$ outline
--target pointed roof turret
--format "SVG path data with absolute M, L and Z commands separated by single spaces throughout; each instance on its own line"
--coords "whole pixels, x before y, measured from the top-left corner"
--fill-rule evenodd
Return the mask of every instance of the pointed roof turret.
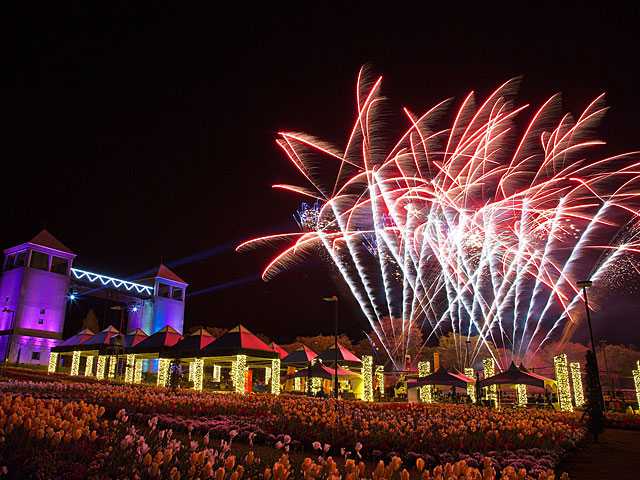
M 66 246 L 45 229 L 43 229 L 34 237 L 28 242 L 32 244 L 52 249 L 71 254 L 75 253 Z
M 160 278 L 172 281 L 178 283 L 182 284 L 187 285 L 187 283 L 165 265 L 161 263 L 155 276 L 155 278 Z

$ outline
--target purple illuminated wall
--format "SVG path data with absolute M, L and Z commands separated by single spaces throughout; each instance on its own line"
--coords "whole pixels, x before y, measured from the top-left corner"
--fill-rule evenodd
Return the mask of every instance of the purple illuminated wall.
M 154 333 L 153 326 L 153 320 L 154 308 L 152 300 L 145 300 L 136 305 L 138 311 L 133 311 L 129 308 L 127 327 L 127 331 L 132 331 L 138 328 L 142 329 L 145 333 L 150 334 Z

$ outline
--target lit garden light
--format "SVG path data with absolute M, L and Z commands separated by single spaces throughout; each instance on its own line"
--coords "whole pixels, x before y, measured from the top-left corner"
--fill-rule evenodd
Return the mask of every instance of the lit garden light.
M 143 364 L 144 360 L 140 358 L 135 360 L 134 380 L 134 384 L 141 384 L 142 380 L 142 378 Z
M 105 379 L 105 370 L 107 357 L 104 355 L 98 355 L 96 370 L 96 379 L 101 380 Z
M 245 384 L 246 362 L 246 355 L 236 355 L 236 360 L 232 362 L 231 371 L 231 377 L 235 393 L 244 394 L 245 392 Z
M 362 367 L 363 389 L 363 400 L 371 403 L 374 399 L 373 388 L 373 357 L 370 355 L 363 355 L 362 358 Z
M 517 405 L 521 407 L 523 407 L 527 405 L 528 401 L 527 390 L 527 386 L 523 384 L 517 384 L 516 386 L 517 400 Z
M 117 361 L 117 356 L 113 355 L 109 355 L 108 374 L 108 378 L 110 379 L 114 379 L 115 377 Z
M 498 406 L 498 402 L 497 385 L 494 384 L 484 388 L 485 392 L 485 399 L 493 402 L 495 408 L 499 407 Z M 493 358 L 490 357 L 483 360 L 483 370 L 485 379 L 489 378 L 495 375 L 495 363 Z
M 473 403 L 476 403 L 476 389 L 474 384 L 472 383 L 468 383 L 467 386 L 467 394 Z M 475 378 L 474 376 L 474 372 L 473 368 L 467 367 L 464 370 L 465 375 L 470 378 Z
M 50 356 L 47 370 L 49 374 L 54 373 L 55 373 L 59 356 L 59 352 L 50 352 Z
M 573 412 L 573 405 L 571 396 L 567 358 L 566 354 L 561 354 L 554 357 L 554 366 L 557 386 L 560 411 Z
M 272 359 L 271 374 L 271 393 L 275 395 L 280 395 L 281 387 L 280 382 L 280 378 L 281 360 L 278 358 Z
M 90 377 L 93 376 L 93 368 L 94 356 L 90 355 L 86 357 L 85 372 L 86 373 L 84 373 L 86 377 Z
M 570 367 L 574 402 L 577 409 L 583 406 L 585 402 L 581 374 L 580 362 L 573 362 L 568 366 Z
M 197 358 L 191 363 L 191 367 L 193 367 L 193 386 L 194 390 L 199 391 L 203 390 L 204 366 L 204 358 Z
M 72 361 L 70 375 L 73 376 L 78 376 L 79 374 L 80 359 L 81 353 L 80 351 L 73 351 L 72 354 Z
M 432 385 L 426 385 L 419 388 L 419 393 L 420 401 L 427 403 L 432 403 L 433 399 L 432 396 Z M 428 376 L 431 372 L 431 365 L 429 361 L 422 361 L 418 363 L 418 377 L 421 378 Z
M 169 374 L 170 364 L 171 366 L 171 360 L 166 358 L 160 358 L 158 361 L 157 385 L 163 387 L 167 386 Z
M 380 395 L 380 397 L 384 397 L 385 392 L 384 391 L 384 366 L 380 365 L 377 365 L 375 371 L 375 375 L 377 383 L 377 385 Z
M 131 384 L 134 380 L 135 366 L 135 354 L 127 354 L 126 356 L 125 379 L 125 383 Z

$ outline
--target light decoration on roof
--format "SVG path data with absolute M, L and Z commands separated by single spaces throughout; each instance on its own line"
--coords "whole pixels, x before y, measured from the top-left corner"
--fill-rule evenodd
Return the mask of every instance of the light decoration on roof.
M 585 402 L 584 397 L 584 392 L 582 383 L 581 372 L 581 367 L 579 362 L 573 362 L 569 365 L 571 372 L 571 377 L 573 389 L 574 401 L 576 408 L 579 408 L 583 406 Z
M 279 395 L 281 390 L 280 380 L 281 360 L 278 358 L 272 359 L 271 372 L 271 393 L 275 395 Z
M 485 379 L 489 378 L 495 375 L 495 363 L 493 357 L 483 359 L 483 371 Z M 498 406 L 498 402 L 497 385 L 494 384 L 484 388 L 485 394 L 485 399 L 493 402 L 496 409 Z
M 557 385 L 558 396 L 560 409 L 561 411 L 572 412 L 573 408 L 570 389 L 569 376 L 567 364 L 567 358 L 566 354 L 561 354 L 554 357 L 554 366 Z
M 213 368 L 213 376 L 212 381 L 217 383 L 221 381 L 221 366 L 219 365 L 214 365 Z
M 193 368 L 193 386 L 194 390 L 199 391 L 203 390 L 204 366 L 204 358 L 197 358 L 190 364 Z
M 171 362 L 171 360 L 166 358 L 160 358 L 158 361 L 157 385 L 163 387 L 167 386 L 169 374 L 169 370 Z
M 81 280 L 85 279 L 91 283 L 99 283 L 104 286 L 111 286 L 117 289 L 123 289 L 127 291 L 134 291 L 137 293 L 143 293 L 150 296 L 153 294 L 153 287 L 132 282 L 104 275 L 83 270 L 75 268 L 71 268 L 71 272 L 76 279 Z
M 472 383 L 468 383 L 467 386 L 467 394 L 473 403 L 476 403 L 476 389 L 474 384 Z M 473 368 L 468 367 L 464 369 L 464 374 L 468 377 L 473 379 L 475 376 Z
M 126 357 L 125 379 L 125 383 L 129 384 L 133 383 L 134 377 L 135 364 L 136 360 L 135 358 L 135 354 L 127 354 Z
M 375 371 L 375 375 L 377 383 L 377 386 L 381 397 L 384 397 L 384 366 L 382 365 L 377 365 Z
M 107 357 L 103 355 L 98 355 L 96 370 L 96 378 L 99 380 L 103 380 L 105 377 L 105 373 L 106 361 Z
M 636 395 L 636 397 L 638 404 L 639 410 L 640 408 L 640 361 L 638 361 L 637 364 L 637 369 L 632 371 L 633 376 Z
M 86 377 L 91 377 L 93 374 L 93 366 L 94 356 L 91 355 L 86 357 L 85 374 Z
M 110 355 L 109 357 L 108 374 L 108 378 L 110 379 L 114 379 L 115 377 L 117 361 L 117 357 L 114 355 Z
M 527 386 L 523 384 L 517 384 L 516 387 L 517 401 L 517 405 L 521 407 L 525 407 L 526 406 L 528 402 L 527 391 Z
M 59 356 L 59 352 L 50 352 L 50 355 L 48 367 L 48 373 L 55 373 Z
M 79 374 L 80 359 L 81 353 L 80 351 L 73 351 L 72 354 L 72 359 L 71 370 L 70 374 L 73 376 L 78 376 Z
M 367 402 L 371 402 L 374 400 L 373 387 L 373 357 L 369 355 L 363 355 L 362 358 L 362 367 L 363 389 L 363 400 Z
M 135 363 L 134 378 L 134 384 L 140 384 L 142 381 L 143 361 L 145 360 L 141 359 L 136 359 Z
M 419 396 L 421 402 L 429 403 L 433 403 L 432 392 L 432 385 L 426 385 L 419 388 Z M 418 377 L 421 378 L 428 376 L 431 372 L 431 365 L 429 361 L 419 361 L 418 364 Z
M 236 393 L 243 394 L 245 393 L 245 383 L 246 361 L 246 355 L 236 355 L 236 360 L 232 362 L 231 371 L 231 376 L 233 385 Z

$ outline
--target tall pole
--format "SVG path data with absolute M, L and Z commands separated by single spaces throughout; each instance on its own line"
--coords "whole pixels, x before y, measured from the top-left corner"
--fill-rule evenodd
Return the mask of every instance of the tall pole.
M 334 295 L 334 325 L 335 329 L 334 334 L 335 363 L 334 368 L 334 396 L 337 401 L 338 395 L 339 385 L 337 369 L 338 369 L 338 317 L 339 313 L 338 306 L 338 298 Z
M 578 287 L 582 288 L 584 297 L 584 301 L 586 314 L 591 344 L 591 348 L 593 355 L 594 365 L 596 370 L 596 374 L 597 388 L 599 393 L 601 408 L 604 408 L 604 400 L 602 392 L 602 388 L 600 382 L 600 377 L 597 357 L 594 338 L 592 328 L 589 304 L 588 299 L 587 289 L 592 286 L 592 281 L 588 280 L 577 282 Z

